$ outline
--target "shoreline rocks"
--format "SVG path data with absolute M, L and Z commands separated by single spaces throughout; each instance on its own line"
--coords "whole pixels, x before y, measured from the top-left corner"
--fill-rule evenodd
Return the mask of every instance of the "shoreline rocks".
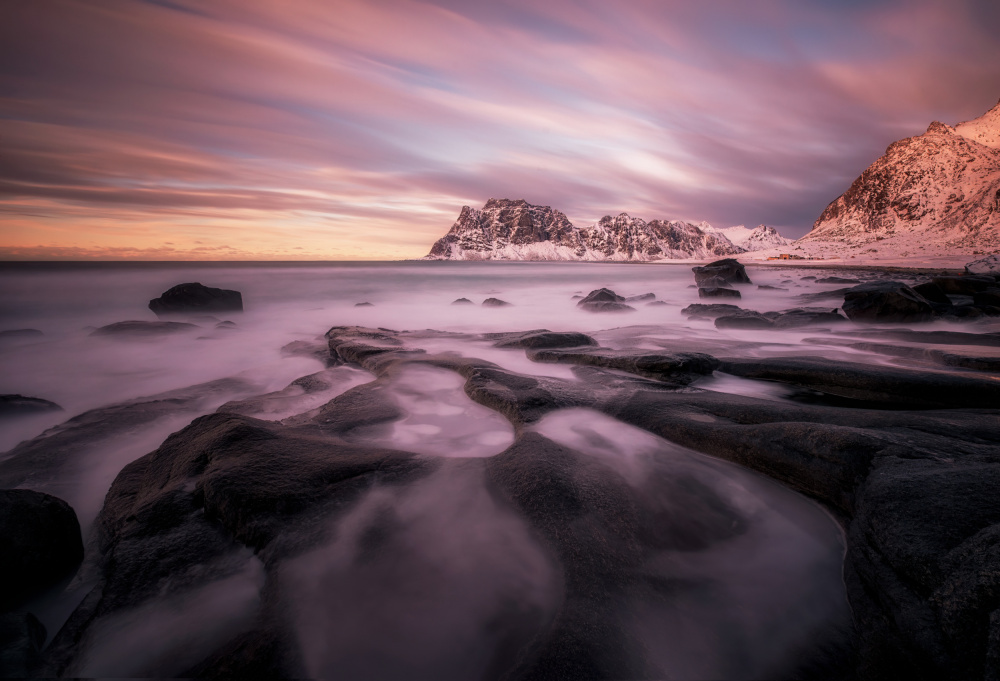
M 197 282 L 178 284 L 169 289 L 159 297 L 149 301 L 148 307 L 159 317 L 199 313 L 222 312 L 243 312 L 243 306 L 242 296 L 239 291 L 208 287 Z

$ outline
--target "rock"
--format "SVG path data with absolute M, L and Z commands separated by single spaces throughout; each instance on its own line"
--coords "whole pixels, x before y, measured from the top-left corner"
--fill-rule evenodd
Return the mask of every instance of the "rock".
M 848 291 L 852 290 L 853 286 L 825 291 L 819 291 L 801 294 L 797 296 L 799 301 L 806 303 L 814 303 L 832 300 L 842 300 Z
M 927 282 L 913 286 L 913 290 L 930 302 L 951 306 L 952 302 L 941 287 L 937 284 L 933 282 Z
M 0 613 L 0 678 L 29 678 L 37 676 L 36 671 L 42 661 L 41 651 L 46 639 L 46 631 L 44 626 L 33 614 L 20 612 Z
M 652 306 L 669 306 L 670 304 L 664 301 L 660 300 L 655 300 L 646 304 L 647 307 Z
M 62 407 L 55 403 L 47 400 L 14 394 L 15 395 L 0 395 L 0 418 L 33 414 L 57 411 L 62 411 Z
M 111 324 L 99 328 L 90 333 L 91 336 L 142 337 L 156 337 L 191 331 L 200 328 L 197 325 L 183 322 L 165 321 L 154 322 L 130 320 Z
M 929 320 L 933 315 L 933 311 L 927 300 L 901 282 L 888 281 L 886 282 L 872 282 L 853 287 L 845 293 L 844 312 L 852 320 L 874 322 L 917 322 Z
M 482 306 L 487 307 L 500 307 L 511 306 L 512 304 L 497 298 L 491 297 L 483 300 Z
M 528 356 L 532 361 L 575 364 L 583 366 L 599 367 L 624 371 L 645 377 L 686 385 L 699 376 L 711 374 L 720 364 L 713 356 L 702 353 L 653 353 L 638 351 L 616 351 L 603 348 L 572 350 L 550 349 L 540 349 L 528 351 Z
M 597 342 L 591 337 L 581 333 L 573 332 L 559 333 L 546 330 L 539 330 L 520 333 L 503 333 L 485 334 L 485 338 L 497 341 L 494 346 L 502 348 L 559 348 L 585 346 L 596 346 Z
M 859 279 L 834 276 L 826 277 L 825 278 L 815 279 L 815 282 L 821 284 L 858 284 L 862 282 Z
M 682 309 L 681 313 L 685 315 L 697 315 L 705 317 L 714 318 L 731 315 L 744 312 L 744 309 L 732 304 L 698 304 L 692 304 Z
M 950 307 L 944 308 L 939 312 L 939 316 L 943 319 L 950 320 L 967 320 L 976 319 L 984 316 L 983 310 L 978 307 L 971 305 L 959 305 L 957 304 Z
M 626 297 L 624 302 L 636 302 L 651 301 L 655 299 L 656 297 L 654 293 L 647 293 Z
M 226 320 L 227 321 L 222 321 L 216 324 L 214 328 L 221 330 L 234 330 L 238 328 L 234 322 Z
M 823 324 L 838 324 L 850 321 L 835 310 L 820 308 L 798 308 L 784 311 L 774 319 L 776 328 L 795 328 Z
M 159 317 L 180 314 L 218 312 L 243 312 L 243 303 L 241 293 L 237 291 L 203 286 L 202 284 L 195 282 L 180 284 L 169 289 L 158 298 L 152 299 L 149 303 L 149 309 Z
M 83 559 L 83 545 L 80 526 L 74 511 L 66 502 L 50 495 L 23 489 L 0 490 L 0 612 L 19 607 L 40 593 L 73 574 Z
M 818 277 L 811 275 L 802 277 L 801 278 L 802 281 L 816 281 Z
M 24 329 L 13 329 L 0 331 L 0 339 L 11 338 L 23 338 L 38 337 L 45 336 L 43 332 L 39 330 L 30 328 Z
M 758 285 L 758 290 L 770 290 L 783 291 L 787 291 L 790 289 L 769 285 Z
M 709 279 L 714 276 L 718 276 L 728 283 L 734 283 L 738 284 L 747 283 L 752 283 L 745 271 L 745 267 L 735 259 L 731 258 L 716 261 L 704 266 L 691 268 L 695 275 L 695 280 L 700 289 L 703 285 L 702 282 Z
M 468 299 L 463 297 L 455 300 L 450 304 L 455 305 L 473 305 L 474 303 Z
M 966 273 L 976 275 L 991 275 L 995 277 L 1000 276 L 1000 254 L 994 254 L 969 263 L 965 267 Z
M 973 303 L 978 307 L 987 306 L 1000 307 L 1000 288 L 992 288 L 973 294 Z
M 945 276 L 932 278 L 932 282 L 941 288 L 946 294 L 965 295 L 971 296 L 976 293 L 996 286 L 996 281 L 992 276 L 980 275 L 966 275 L 964 276 Z
M 353 306 L 358 307 L 374 307 L 373 303 L 367 302 L 359 302 L 361 303 L 357 303 Z
M 698 288 L 699 298 L 726 297 L 741 298 L 741 294 L 738 290 L 727 288 Z
M 956 306 L 970 306 L 974 304 L 974 300 L 973 295 L 946 294 L 950 304 Z
M 606 288 L 602 288 L 590 292 L 586 297 L 577 302 L 577 306 L 585 310 L 592 312 L 621 312 L 634 311 L 634 307 L 624 304 L 625 298 Z
M 710 276 L 697 283 L 699 288 L 732 288 L 732 285 L 724 278 L 720 276 Z
M 718 317 L 715 320 L 715 327 L 720 328 L 757 329 L 769 329 L 774 328 L 775 322 L 759 313 L 751 311 L 744 311 L 738 314 Z

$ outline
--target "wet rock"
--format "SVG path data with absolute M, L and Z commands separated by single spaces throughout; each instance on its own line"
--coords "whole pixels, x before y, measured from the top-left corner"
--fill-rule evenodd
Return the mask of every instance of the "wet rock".
M 361 303 L 357 303 L 353 306 L 358 307 L 374 307 L 373 303 L 367 302 L 359 302 Z
M 732 288 L 732 285 L 724 278 L 720 276 L 710 276 L 698 282 L 698 288 Z
M 596 346 L 597 342 L 589 336 L 576 332 L 569 332 L 561 333 L 542 330 L 519 333 L 485 334 L 485 337 L 491 340 L 496 340 L 495 346 L 503 348 L 558 348 L 588 346 Z
M 987 306 L 1000 307 L 1000 288 L 992 288 L 973 294 L 973 303 L 978 307 Z
M 845 296 L 853 287 L 851 288 L 842 288 L 825 291 L 821 291 L 806 293 L 798 295 L 798 300 L 804 303 L 816 303 L 837 300 L 843 300 Z
M 56 411 L 62 411 L 62 407 L 53 402 L 39 398 L 28 397 L 16 395 L 0 395 L 0 418 L 12 417 Z
M 741 293 L 737 290 L 729 288 L 699 288 L 698 290 L 699 298 L 730 297 L 728 298 L 741 298 Z
M 207 287 L 198 282 L 180 284 L 164 292 L 159 298 L 152 299 L 149 303 L 149 309 L 159 317 L 180 314 L 220 312 L 243 312 L 242 294 L 238 291 Z
M 835 310 L 827 308 L 798 308 L 783 311 L 774 320 L 776 328 L 796 328 L 817 325 L 839 324 L 849 321 L 848 319 Z
M 73 574 L 83 559 L 83 545 L 80 526 L 74 511 L 66 502 L 50 495 L 23 489 L 0 490 L 0 612 L 19 607 L 40 593 Z
M 37 676 L 36 672 L 42 661 L 41 650 L 46 638 L 46 631 L 44 626 L 33 614 L 21 612 L 0 613 L 0 678 L 31 678 Z
M 463 297 L 455 300 L 450 304 L 454 305 L 475 305 L 472 301 L 468 299 Z
M 790 289 L 769 285 L 758 285 L 758 290 L 770 290 L 783 291 L 787 291 Z
M 621 303 L 626 301 L 625 297 L 619 295 L 607 288 L 601 288 L 592 291 L 578 302 L 578 307 L 588 303 L 605 302 L 614 302 Z
M 746 310 L 735 305 L 722 303 L 710 304 L 698 304 L 692 304 L 682 309 L 681 313 L 685 315 L 695 315 L 712 318 L 736 314 Z
M 802 281 L 816 281 L 818 277 L 811 275 L 802 277 L 801 278 Z
M 140 337 L 159 337 L 192 331 L 201 328 L 196 325 L 182 322 L 166 321 L 153 322 L 132 320 L 115 323 L 101 327 L 93 331 L 90 336 Z
M 933 311 L 927 300 L 901 282 L 888 281 L 865 283 L 848 290 L 844 296 L 843 310 L 849 319 L 856 321 L 879 322 L 917 322 L 929 320 L 933 315 Z
M 689 383 L 697 377 L 709 374 L 719 366 L 718 361 L 712 356 L 701 353 L 658 353 L 619 351 L 598 348 L 591 350 L 583 349 L 577 350 L 541 349 L 528 351 L 528 357 L 534 361 L 564 363 L 621 370 L 641 376 L 683 385 Z
M 1000 276 L 1000 255 L 994 254 L 967 264 L 965 268 L 966 273 L 976 275 L 989 275 L 995 278 Z
M 608 301 L 586 302 L 582 302 L 578 304 L 580 308 L 589 312 L 628 312 L 635 311 L 635 308 L 623 303 L 612 302 Z
M 877 331 L 859 330 L 844 332 L 836 332 L 840 335 L 845 335 L 876 339 L 890 339 L 911 342 L 930 344 L 961 345 L 1000 347 L 1000 332 L 984 333 L 975 333 L 951 331 L 917 331 L 905 329 L 886 329 Z
M 647 307 L 652 306 L 669 306 L 669 303 L 666 302 L 661 300 L 655 300 L 646 304 Z
M 956 304 L 938 311 L 939 317 L 946 320 L 970 320 L 977 319 L 984 316 L 983 310 L 976 306 L 969 304 Z
M 300 340 L 296 340 L 284 345 L 280 350 L 282 356 L 286 357 L 299 356 L 318 360 L 328 366 L 338 363 L 335 359 L 331 357 L 328 342 L 316 340 L 312 341 Z
M 785 357 L 761 359 L 721 359 L 720 371 L 748 378 L 778 381 L 842 397 L 897 408 L 973 408 L 1000 403 L 1000 384 L 987 378 L 967 374 L 930 371 L 914 371 L 899 368 L 833 361 L 815 357 Z
M 36 329 L 29 328 L 25 329 L 12 329 L 0 331 L 0 339 L 17 338 L 25 338 L 40 337 L 45 336 L 43 332 Z
M 655 299 L 656 297 L 654 293 L 647 293 L 626 297 L 624 302 L 636 302 L 651 301 Z
M 728 258 L 713 262 L 707 265 L 691 268 L 695 276 L 695 281 L 699 288 L 704 286 L 703 281 L 706 281 L 713 277 L 719 277 L 729 283 L 735 284 L 752 283 L 745 270 L 745 267 L 735 259 Z
M 947 294 L 966 295 L 971 296 L 976 293 L 996 286 L 996 281 L 992 276 L 978 275 L 967 275 L 963 276 L 934 277 L 931 282 L 939 287 Z
M 930 302 L 950 306 L 952 302 L 941 287 L 933 282 L 927 282 L 913 286 L 913 290 Z
M 511 306 L 512 304 L 497 298 L 491 297 L 483 300 L 482 306 L 487 307 L 502 307 Z
M 715 320 L 715 327 L 722 329 L 732 328 L 735 329 L 771 329 L 775 327 L 775 322 L 767 317 L 759 313 L 751 311 L 745 311 L 738 314 L 718 317 Z

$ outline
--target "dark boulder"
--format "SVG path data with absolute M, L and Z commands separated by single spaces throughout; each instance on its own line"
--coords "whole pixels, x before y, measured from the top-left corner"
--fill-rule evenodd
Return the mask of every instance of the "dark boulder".
M 929 320 L 934 314 L 929 302 L 904 283 L 892 281 L 866 283 L 849 289 L 845 294 L 844 311 L 850 320 L 876 322 L 917 322 Z
M 73 574 L 83 560 L 83 546 L 80 526 L 74 511 L 66 502 L 51 495 L 23 489 L 0 490 L 0 612 L 19 607 L 40 593 Z
M 508 302 L 494 297 L 490 297 L 483 301 L 482 306 L 487 307 L 502 307 L 511 306 L 512 304 Z
M 936 277 L 932 279 L 932 282 L 941 288 L 946 294 L 968 295 L 970 296 L 977 292 L 982 291 L 996 286 L 996 282 L 993 277 L 985 275 L 966 275 L 964 276 L 954 276 Z
M 978 307 L 987 306 L 1000 307 L 1000 288 L 992 288 L 973 294 L 973 303 Z
M 375 306 L 371 303 L 366 301 L 364 302 L 357 303 L 353 306 L 358 307 L 373 307 Z
M 827 308 L 797 308 L 783 311 L 774 320 L 776 328 L 794 328 L 824 324 L 837 324 L 850 321 L 835 310 Z
M 714 288 L 698 288 L 699 298 L 726 297 L 737 298 L 741 298 L 741 294 L 738 290 L 727 288 L 714 287 Z
M 592 312 L 621 312 L 634 311 L 634 307 L 624 304 L 626 298 L 617 294 L 611 290 L 606 288 L 602 288 L 592 291 L 576 304 L 579 308 Z
M 502 348 L 557 348 L 587 346 L 596 346 L 597 342 L 591 337 L 579 332 L 553 332 L 545 330 L 539 330 L 520 333 L 508 333 L 486 334 L 487 339 L 496 341 L 495 346 Z
M 786 288 L 778 287 L 770 285 L 758 285 L 758 290 L 768 290 L 785 291 L 789 290 Z
M 199 328 L 197 325 L 183 322 L 164 321 L 155 322 L 130 320 L 111 324 L 99 328 L 91 332 L 91 336 L 145 337 L 155 337 L 190 331 Z
M 695 275 L 695 280 L 699 287 L 703 286 L 702 282 L 714 277 L 719 277 L 729 283 L 741 284 L 746 283 L 752 283 L 745 270 L 745 267 L 735 259 L 731 258 L 716 261 L 704 266 L 691 268 Z
M 930 302 L 949 306 L 953 303 L 948 297 L 944 290 L 934 282 L 927 282 L 911 287 L 923 297 Z
M 463 297 L 455 300 L 450 304 L 455 305 L 473 305 L 474 303 L 468 299 Z
M 655 299 L 656 297 L 654 293 L 647 293 L 631 296 L 625 297 L 625 302 L 636 302 L 651 301 Z
M 732 288 L 732 285 L 724 278 L 720 276 L 712 276 L 698 281 L 698 288 Z
M 706 304 L 696 303 L 688 306 L 682 309 L 681 313 L 685 315 L 696 315 L 706 317 L 714 318 L 736 314 L 745 311 L 737 305 L 719 303 L 713 304 Z
M 0 418 L 14 416 L 18 416 L 56 411 L 62 411 L 62 409 L 57 403 L 42 399 L 14 394 L 12 395 L 0 395 Z
M 33 614 L 20 612 L 0 613 L 0 678 L 28 678 L 37 676 L 36 671 L 42 661 L 41 650 L 46 638 L 46 631 L 44 626 Z
M 715 319 L 715 327 L 722 329 L 726 328 L 747 329 L 769 329 L 774 328 L 775 322 L 762 314 L 752 311 L 743 311 L 742 313 L 726 316 L 721 316 Z
M 243 312 L 243 306 L 242 296 L 239 291 L 208 287 L 196 282 L 180 284 L 169 289 L 158 298 L 150 300 L 148 308 L 160 317 L 171 315 L 182 314 L 216 312 Z

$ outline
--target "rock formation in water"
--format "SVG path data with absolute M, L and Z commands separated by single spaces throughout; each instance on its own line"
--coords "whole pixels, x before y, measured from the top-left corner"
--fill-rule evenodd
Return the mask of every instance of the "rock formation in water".
M 182 314 L 193 314 L 217 312 L 243 312 L 243 306 L 242 297 L 240 291 L 209 287 L 196 282 L 176 285 L 157 298 L 150 300 L 149 308 L 159 317 Z
M 643 261 L 688 258 L 709 258 L 743 252 L 742 248 L 735 246 L 724 236 L 707 232 L 695 225 L 678 221 L 644 220 L 622 213 L 616 216 L 606 216 L 590 228 L 580 228 L 573 225 L 563 213 L 548 206 L 532 205 L 523 200 L 497 199 L 490 198 L 481 210 L 463 206 L 459 217 L 448 233 L 434 244 L 427 258 L 451 260 L 530 260 Z
M 978 249 L 987 253 L 1000 248 L 1000 107 L 1000 103 L 981 117 L 954 127 L 934 121 L 924 134 L 898 141 L 889 146 L 884 155 L 865 170 L 844 194 L 828 205 L 807 235 L 797 243 L 838 242 L 874 257 L 905 252 L 917 253 L 922 245 L 927 255 L 945 250 Z

